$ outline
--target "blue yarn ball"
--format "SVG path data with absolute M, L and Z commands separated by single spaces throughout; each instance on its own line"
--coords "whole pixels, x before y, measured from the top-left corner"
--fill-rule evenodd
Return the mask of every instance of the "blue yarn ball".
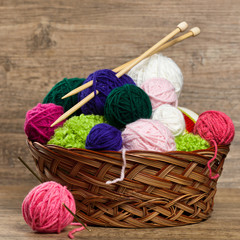
M 104 70 L 99 70 L 89 75 L 88 78 L 82 83 L 84 84 L 92 80 L 93 80 L 93 85 L 90 87 L 84 90 L 78 94 L 78 101 L 82 100 L 84 98 L 93 92 L 99 91 L 99 94 L 97 95 L 91 100 L 80 108 L 85 115 L 87 114 L 104 115 L 104 106 L 107 97 L 112 90 L 118 87 L 122 86 L 126 84 L 131 84 L 136 85 L 132 79 L 127 75 L 126 74 L 119 78 L 116 77 L 116 73 L 111 70 L 107 69 L 102 69 Z
M 108 124 L 104 123 L 101 123 L 94 126 L 89 133 L 87 137 L 86 142 L 85 148 L 91 150 L 104 150 L 119 151 L 122 147 L 122 142 L 121 131 L 114 127 Z

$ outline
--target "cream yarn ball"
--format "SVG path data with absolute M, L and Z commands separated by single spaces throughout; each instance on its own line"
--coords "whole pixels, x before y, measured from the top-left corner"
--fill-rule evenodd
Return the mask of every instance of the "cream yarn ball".
M 162 54 L 157 53 L 145 59 L 140 62 L 129 71 L 128 74 L 135 82 L 137 86 L 141 86 L 145 80 L 152 78 L 164 78 L 171 82 L 175 89 L 177 96 L 179 97 L 181 90 L 183 86 L 183 77 L 182 73 L 180 69 L 177 65 L 172 59 L 162 55 Z
M 153 120 L 157 120 L 159 121 L 167 127 L 172 133 L 175 137 L 183 134 L 185 130 L 185 122 L 184 117 L 181 111 L 177 108 L 168 104 L 164 104 L 160 106 L 153 112 L 152 117 Z

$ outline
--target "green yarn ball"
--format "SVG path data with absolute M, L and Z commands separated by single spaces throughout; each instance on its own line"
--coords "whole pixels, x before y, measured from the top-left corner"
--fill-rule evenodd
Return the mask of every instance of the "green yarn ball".
M 85 148 L 85 145 L 86 139 L 91 129 L 96 125 L 102 123 L 106 123 L 104 116 L 94 115 L 86 115 L 82 114 L 79 116 L 74 116 L 69 119 L 65 122 L 63 126 L 56 129 L 55 130 L 54 136 L 52 137 L 48 143 L 49 144 L 60 146 L 67 148 Z
M 134 85 L 126 84 L 111 91 L 106 100 L 104 108 L 104 115 L 110 125 L 114 126 L 119 129 L 124 128 L 127 124 L 135 121 L 141 118 L 147 119 L 151 117 L 152 111 L 152 106 L 148 95 L 140 88 Z
M 210 147 L 210 145 L 206 140 L 202 138 L 198 135 L 195 135 L 191 133 L 187 133 L 189 134 L 180 135 L 182 136 L 177 136 L 175 139 L 176 147 L 177 151 L 193 151 L 197 150 L 206 149 Z
M 65 112 L 71 108 L 76 104 L 78 103 L 78 95 L 76 94 L 70 97 L 63 99 L 61 99 L 62 97 L 74 89 L 80 86 L 81 86 L 85 79 L 83 78 L 69 78 L 71 79 L 64 78 L 64 79 L 56 84 L 49 92 L 46 96 L 43 101 L 43 103 L 54 103 L 54 104 L 62 106 L 64 108 L 64 112 Z M 73 115 L 71 116 L 77 115 L 77 116 L 81 114 L 82 113 L 80 109 L 73 113 Z

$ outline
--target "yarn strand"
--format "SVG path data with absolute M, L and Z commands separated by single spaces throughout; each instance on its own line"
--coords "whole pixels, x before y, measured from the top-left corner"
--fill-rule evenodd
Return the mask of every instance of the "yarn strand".
M 123 164 L 122 166 L 120 178 L 117 178 L 111 181 L 110 180 L 105 183 L 108 184 L 108 185 L 116 183 L 120 181 L 123 181 L 125 177 L 126 160 L 126 150 L 127 149 L 123 148 L 122 153 Z
M 209 160 L 207 164 L 209 171 L 209 175 L 210 179 L 217 179 L 219 176 L 219 174 L 217 174 L 214 176 L 212 176 L 212 172 L 211 165 L 210 165 L 216 158 L 218 149 L 217 146 L 216 142 L 214 140 L 210 141 L 213 143 L 215 148 L 215 152 L 213 158 Z
M 74 223 L 74 222 L 69 225 L 74 226 L 81 226 L 81 227 L 74 229 L 68 233 L 68 237 L 71 239 L 75 239 L 74 238 L 73 234 L 77 232 L 79 232 L 85 229 L 85 227 L 80 223 Z

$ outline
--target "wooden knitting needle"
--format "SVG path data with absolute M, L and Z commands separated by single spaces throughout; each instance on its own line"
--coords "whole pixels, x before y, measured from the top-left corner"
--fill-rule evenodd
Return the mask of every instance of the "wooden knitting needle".
M 93 81 L 90 81 L 85 84 L 79 87 L 74 89 L 62 97 L 62 99 L 64 99 L 71 96 L 76 94 L 93 85 Z M 141 57 L 142 55 L 130 61 L 112 70 L 117 73 L 118 72 L 124 68 L 128 66 L 133 63 L 137 59 Z M 179 24 L 177 29 L 178 29 L 177 33 L 172 36 L 172 37 L 168 38 L 168 40 L 170 39 L 174 36 L 181 31 L 185 31 L 188 26 L 186 22 L 183 22 Z M 158 44 L 160 46 L 155 50 L 156 51 L 151 54 L 152 55 L 176 43 L 170 44 L 169 43 L 171 42 L 167 43 L 162 46 Z M 176 28 L 174 31 L 161 40 L 162 41 L 171 34 L 176 30 Z M 147 57 L 150 56 L 150 55 L 146 55 L 146 56 L 142 58 L 145 58 Z M 142 60 L 141 58 L 139 62 Z M 155 46 L 154 44 L 153 48 Z M 149 51 L 151 48 L 148 50 Z M 169 45 L 166 45 L 167 44 Z M 162 47 L 164 48 L 161 48 Z
M 126 67 L 117 73 L 116 76 L 119 78 L 126 73 L 133 67 L 145 58 L 152 54 L 154 52 L 161 46 L 176 35 L 180 32 L 185 31 L 188 26 L 186 22 L 183 22 L 179 24 L 176 29 L 171 32 L 171 33 L 166 36 L 153 46 L 141 55 L 130 64 Z
M 159 47 L 157 50 L 147 57 L 153 56 L 152 55 L 157 53 L 180 42 L 190 37 L 194 37 L 200 34 L 200 29 L 198 27 L 194 27 L 187 33 L 172 40 Z M 135 58 L 124 64 L 112 70 L 115 72 L 118 72 L 124 68 L 132 63 L 137 58 Z
M 96 94 L 93 92 L 91 93 L 70 109 L 58 118 L 51 126 L 52 127 L 64 120 L 69 116 L 80 108 L 89 101 L 96 96 L 99 92 L 100 91 L 96 90 Z
M 141 55 L 136 59 L 130 65 L 123 69 L 118 73 L 115 75 L 119 78 L 124 74 L 127 72 L 134 66 L 142 60 L 150 55 L 155 51 L 162 45 L 172 38 L 177 34 L 180 32 L 185 30 L 188 26 L 186 22 L 183 22 L 179 24 L 175 30 L 174 30 L 169 34 L 161 40 L 148 50 Z M 91 93 L 74 106 L 58 118 L 51 126 L 52 127 L 64 120 L 69 116 L 80 108 L 89 101 L 96 95 L 100 92 L 96 91 L 96 93 L 93 92 Z

